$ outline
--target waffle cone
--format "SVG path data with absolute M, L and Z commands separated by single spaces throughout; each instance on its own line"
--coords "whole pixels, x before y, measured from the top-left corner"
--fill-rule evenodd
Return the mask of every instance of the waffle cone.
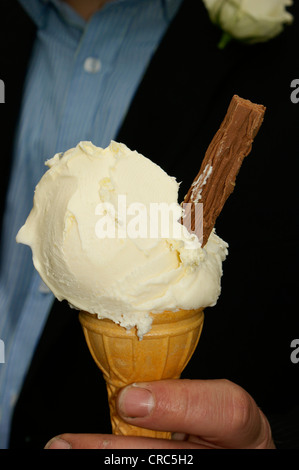
M 166 311 L 160 314 L 152 314 L 153 321 L 151 330 L 140 341 L 134 328 L 128 331 L 110 320 L 104 319 L 99 320 L 96 316 L 85 312 L 80 312 L 79 317 L 90 352 L 97 365 L 101 370 L 106 381 L 112 428 L 113 434 L 142 436 L 169 439 L 172 433 L 149 430 L 129 425 L 120 419 L 116 411 L 116 397 L 119 389 L 131 383 L 167 379 L 178 379 L 191 357 L 197 345 L 202 329 L 204 317 L 203 309 L 196 310 L 180 310 L 176 312 Z

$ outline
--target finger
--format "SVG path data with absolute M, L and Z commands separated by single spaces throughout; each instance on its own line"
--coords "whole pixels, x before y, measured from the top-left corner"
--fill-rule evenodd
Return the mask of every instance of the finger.
M 259 409 L 251 396 L 243 389 L 237 385 L 227 380 L 166 380 L 162 381 L 133 384 L 121 390 L 117 400 L 117 407 L 119 415 L 127 422 L 135 425 L 152 429 L 182 433 L 192 434 L 200 437 L 200 441 L 204 440 L 214 445 L 233 448 L 243 448 L 272 447 L 272 443 L 270 427 L 267 420 Z
M 204 448 L 196 443 L 186 441 L 186 442 L 175 441 L 160 439 L 137 437 L 130 437 L 109 435 L 97 434 L 63 434 L 53 438 L 46 444 L 45 449 L 191 449 Z

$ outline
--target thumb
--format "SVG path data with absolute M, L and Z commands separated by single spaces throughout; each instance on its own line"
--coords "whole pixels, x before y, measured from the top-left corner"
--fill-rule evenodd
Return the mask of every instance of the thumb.
M 252 398 L 246 391 L 237 385 L 227 380 L 164 380 L 160 381 L 134 384 L 123 388 L 118 396 L 117 403 L 118 412 L 122 419 L 136 426 L 159 430 L 181 433 L 197 436 L 204 441 L 220 447 L 231 448 L 254 448 L 261 447 L 265 448 L 273 446 L 269 423 Z

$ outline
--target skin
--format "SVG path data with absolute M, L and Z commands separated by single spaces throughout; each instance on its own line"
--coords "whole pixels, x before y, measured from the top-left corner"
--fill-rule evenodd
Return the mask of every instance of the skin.
M 66 4 L 67 3 L 81 16 L 87 21 L 91 18 L 93 14 L 104 6 L 104 5 L 110 1 L 111 0 L 64 0 Z
M 266 418 L 253 399 L 246 391 L 237 385 L 227 380 L 165 380 L 131 385 L 121 390 L 117 399 L 117 408 L 119 416 L 129 423 L 142 427 L 158 430 L 174 432 L 172 441 L 159 439 L 119 436 L 99 434 L 63 434 L 55 437 L 46 444 L 45 449 L 62 449 L 66 448 L 81 449 L 136 449 L 140 448 L 171 449 L 189 449 L 193 448 L 208 449 L 216 448 L 225 449 L 231 448 L 236 449 L 274 449 L 270 426 Z M 110 0 L 63 0 L 72 7 L 87 21 Z
M 57 436 L 47 443 L 45 448 L 50 449 L 66 448 L 81 449 L 164 449 L 261 449 L 274 449 L 270 426 L 266 418 L 253 399 L 246 391 L 237 385 L 227 380 L 165 380 L 131 385 L 121 390 L 117 399 L 117 406 L 118 414 L 127 422 L 137 426 L 160 430 L 165 430 L 174 432 L 172 441 L 167 440 L 137 437 L 131 437 L 97 434 L 64 434 Z

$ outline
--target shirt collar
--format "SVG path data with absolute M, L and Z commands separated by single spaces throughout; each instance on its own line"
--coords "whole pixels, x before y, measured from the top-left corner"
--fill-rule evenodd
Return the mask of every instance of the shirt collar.
M 86 22 L 66 3 L 60 0 L 18 0 L 24 9 L 34 22 L 39 29 L 43 28 L 46 20 L 46 17 L 52 5 L 56 9 L 58 13 L 66 22 L 71 24 L 75 26 L 84 27 Z
M 50 3 L 52 3 L 64 20 L 72 24 L 80 27 L 84 27 L 86 23 L 70 6 L 61 0 L 19 0 L 19 2 L 35 23 L 38 28 L 42 28 L 45 21 L 45 17 L 47 13 Z M 169 20 L 173 17 L 173 11 L 176 9 L 178 0 L 158 0 L 161 4 L 166 19 Z M 111 2 L 118 3 L 128 2 L 133 0 L 111 0 Z

